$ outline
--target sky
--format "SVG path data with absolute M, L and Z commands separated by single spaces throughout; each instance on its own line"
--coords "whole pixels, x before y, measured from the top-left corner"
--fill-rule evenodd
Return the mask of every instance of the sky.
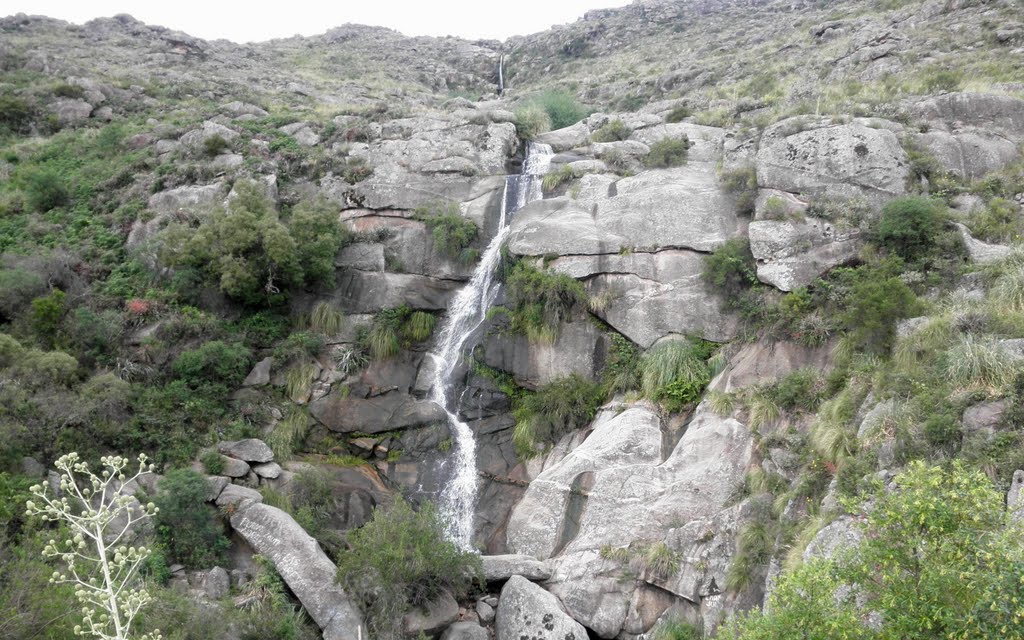
M 207 40 L 222 38 L 242 43 L 301 35 L 308 36 L 322 33 L 332 27 L 352 23 L 390 27 L 408 35 L 458 36 L 468 39 L 505 39 L 513 35 L 524 35 L 545 30 L 554 25 L 572 22 L 591 9 L 629 5 L 630 0 L 518 0 L 513 3 L 499 3 L 492 0 L 334 0 L 287 0 L 283 2 L 227 2 L 223 0 L 0 0 L 0 16 L 21 13 L 47 16 L 81 24 L 95 18 L 127 13 L 146 23 L 176 29 Z

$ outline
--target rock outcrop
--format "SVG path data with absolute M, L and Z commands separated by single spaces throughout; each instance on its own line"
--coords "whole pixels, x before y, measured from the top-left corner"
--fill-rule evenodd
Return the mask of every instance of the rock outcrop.
M 325 640 L 356 640 L 363 625 L 361 614 L 336 581 L 337 569 L 320 548 L 315 539 L 310 536 L 286 513 L 277 508 L 261 504 L 254 504 L 238 509 L 230 518 L 232 527 L 257 552 L 267 557 L 316 624 L 322 629 Z
M 512 576 L 502 589 L 496 614 L 495 627 L 497 640 L 520 640 L 525 637 L 537 640 L 584 640 L 589 637 L 583 626 L 567 615 L 555 596 L 520 576 Z

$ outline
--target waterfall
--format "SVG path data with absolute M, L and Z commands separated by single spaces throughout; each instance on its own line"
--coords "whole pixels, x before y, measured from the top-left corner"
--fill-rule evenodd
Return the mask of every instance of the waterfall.
M 499 58 L 498 69 L 498 94 L 502 96 L 504 89 L 503 65 L 504 61 L 504 54 L 500 54 Z
M 452 470 L 447 485 L 441 493 L 440 510 L 448 529 L 448 537 L 463 549 L 470 550 L 477 490 L 476 442 L 471 428 L 458 417 L 458 402 L 461 392 L 456 375 L 469 339 L 483 323 L 487 312 L 497 295 L 499 287 L 495 280 L 502 247 L 509 233 L 508 221 L 516 211 L 528 203 L 541 198 L 541 178 L 547 171 L 553 154 L 550 146 L 536 143 L 527 143 L 527 150 L 521 174 L 507 176 L 502 197 L 498 230 L 484 252 L 469 282 L 457 294 L 450 305 L 446 319 L 432 353 L 435 364 L 434 377 L 430 392 L 430 399 L 444 409 L 454 441 L 454 451 L 446 465 L 451 465 Z

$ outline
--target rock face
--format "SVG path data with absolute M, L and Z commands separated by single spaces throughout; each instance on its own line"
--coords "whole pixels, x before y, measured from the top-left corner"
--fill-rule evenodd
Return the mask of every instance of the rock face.
M 537 640 L 585 640 L 588 636 L 585 628 L 564 612 L 556 597 L 522 577 L 514 575 L 505 585 L 500 595 L 495 624 L 497 640 L 519 640 L 526 638 Z
M 605 358 L 607 347 L 603 333 L 589 321 L 563 323 L 555 340 L 552 344 L 532 344 L 522 335 L 510 336 L 499 334 L 488 335 L 484 344 L 484 364 L 512 373 L 519 385 L 528 388 L 534 388 L 574 373 L 590 378 L 597 376 Z
M 751 252 L 757 261 L 757 275 L 760 280 L 783 291 L 790 291 L 813 282 L 817 277 L 834 267 L 850 261 L 857 257 L 862 246 L 858 230 L 839 232 L 828 221 L 810 218 L 798 222 L 762 220 L 752 221 L 749 226 L 749 236 Z
M 966 226 L 959 223 L 954 223 L 959 232 L 964 245 L 972 261 L 979 264 L 990 264 L 1006 258 L 1012 253 L 1012 248 L 1008 246 L 1002 245 L 990 244 L 974 238 Z
M 443 592 L 440 596 L 428 604 L 422 609 L 414 609 L 405 615 L 403 622 L 403 629 L 406 636 L 417 637 L 421 634 L 434 636 L 459 618 L 459 605 L 449 593 Z
M 256 504 L 235 512 L 231 517 L 231 525 L 255 551 L 269 558 L 288 586 L 317 625 L 322 629 L 325 640 L 356 640 L 363 623 L 361 615 L 340 586 L 336 584 L 337 568 L 327 557 L 314 539 L 305 532 L 288 514 L 274 507 Z
M 887 129 L 869 127 L 867 121 L 857 120 L 849 124 L 832 124 L 827 120 L 798 116 L 772 125 L 762 135 L 756 157 L 756 166 L 759 186 L 788 192 L 830 197 L 863 198 L 880 205 L 890 198 L 903 194 L 910 171 L 906 155 L 895 133 Z
M 535 477 L 511 515 L 507 531 L 510 549 L 546 560 L 554 569 L 547 588 L 559 597 L 573 617 L 604 638 L 613 638 L 623 630 L 637 590 L 636 582 L 624 582 L 610 570 L 599 550 L 606 545 L 621 549 L 640 539 L 653 543 L 671 538 L 680 552 L 702 535 L 697 526 L 680 529 L 680 524 L 705 520 L 724 510 L 733 489 L 741 484 L 751 453 L 751 437 L 745 426 L 735 420 L 713 415 L 701 405 L 679 443 L 664 454 L 660 420 L 652 410 L 635 405 L 616 415 L 608 411 L 599 416 L 587 440 Z M 714 577 L 706 573 L 712 566 L 707 562 L 691 582 L 706 586 Z M 698 594 L 689 590 L 678 595 L 700 601 Z M 630 622 L 635 625 L 628 633 L 644 633 L 640 622 Z M 645 523 L 642 533 L 633 525 L 639 522 Z M 674 539 L 669 536 L 672 530 L 681 531 Z M 660 588 L 673 584 L 671 577 Z

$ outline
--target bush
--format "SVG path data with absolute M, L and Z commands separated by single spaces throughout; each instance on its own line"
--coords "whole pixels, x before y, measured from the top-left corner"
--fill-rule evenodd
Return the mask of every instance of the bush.
M 159 255 L 161 262 L 169 266 L 194 269 L 219 286 L 227 295 L 250 304 L 272 304 L 283 300 L 282 287 L 296 287 L 329 282 L 334 274 L 334 257 L 348 239 L 348 235 L 338 222 L 335 211 L 325 201 L 303 202 L 296 206 L 286 223 L 281 221 L 260 186 L 250 181 L 240 181 L 234 186 L 238 196 L 229 203 L 227 211 L 214 211 L 195 229 L 173 223 L 164 233 Z
M 0 318 L 0 322 L 13 320 L 33 299 L 46 292 L 47 286 L 42 276 L 36 272 L 23 269 L 1 269 L 0 274 Z
M 540 105 L 549 116 L 552 129 L 560 129 L 576 123 L 589 115 L 589 111 L 578 102 L 573 94 L 565 90 L 558 89 L 546 91 L 533 100 Z
M 984 210 L 973 214 L 969 224 L 973 236 L 987 242 L 1002 243 L 1009 243 L 1018 241 L 1024 226 L 1024 219 L 1019 206 L 1007 199 L 997 197 L 991 199 Z
M 839 314 L 839 323 L 848 333 L 854 347 L 872 354 L 888 354 L 895 339 L 897 321 L 917 315 L 923 311 L 923 306 L 912 291 L 899 277 L 895 276 L 885 267 L 867 267 L 851 271 L 844 279 L 849 288 L 844 298 L 846 302 L 845 310 Z
M 412 310 L 406 305 L 395 308 L 382 310 L 376 314 L 370 329 L 361 335 L 360 342 L 361 348 L 375 359 L 386 359 L 395 356 L 401 348 L 409 348 L 412 344 L 427 341 L 436 326 L 436 317 L 432 313 Z
M 941 232 L 945 208 L 940 202 L 925 197 L 909 196 L 891 200 L 883 209 L 875 236 L 876 242 L 884 249 L 910 263 L 919 262 L 928 256 L 937 243 L 938 237 Z
M 399 497 L 389 509 L 378 508 L 369 523 L 348 535 L 350 550 L 341 554 L 337 560 L 339 582 L 360 605 L 366 615 L 371 637 L 381 640 L 396 640 L 402 637 L 401 623 L 404 614 L 414 608 L 423 606 L 446 591 L 458 598 L 468 596 L 474 580 L 480 580 L 481 566 L 479 557 L 474 553 L 460 550 L 444 537 L 444 525 L 434 505 L 427 503 L 417 511 Z
M 221 475 L 224 469 L 224 460 L 220 453 L 215 450 L 208 450 L 202 454 L 200 460 L 207 474 L 212 475 Z
M 216 134 L 205 139 L 203 143 L 203 150 L 205 155 L 209 157 L 214 157 L 230 150 L 230 143 L 218 134 Z
M 615 119 L 609 121 L 597 130 L 591 134 L 591 141 L 599 143 L 620 141 L 628 139 L 632 133 L 632 129 L 625 124 L 621 119 Z
M 70 200 L 70 195 L 60 175 L 51 170 L 40 169 L 28 173 L 23 180 L 23 187 L 25 192 L 27 205 L 32 210 L 40 213 L 44 213 L 53 209 L 67 205 Z
M 755 212 L 758 187 L 756 171 L 754 167 L 745 167 L 722 172 L 720 179 L 725 191 L 735 196 L 736 200 L 737 214 L 751 217 Z
M 209 491 L 205 477 L 189 468 L 169 471 L 159 483 L 159 491 L 154 501 L 159 510 L 155 517 L 157 537 L 176 561 L 190 568 L 208 568 L 220 564 L 229 545 L 222 526 L 218 521 L 215 510 L 207 504 L 206 497 Z
M 748 241 L 744 238 L 733 238 L 720 245 L 711 255 L 705 257 L 702 273 L 702 280 L 714 291 L 724 296 L 727 305 L 734 306 L 736 297 L 758 282 L 756 272 L 756 263 L 750 250 Z
M 524 334 L 533 342 L 552 342 L 556 338 L 559 324 L 567 320 L 575 310 L 587 308 L 588 297 L 581 283 L 567 275 L 538 269 L 521 260 L 514 265 L 506 279 L 508 304 L 511 309 L 512 321 L 512 330 Z
M 517 132 L 520 138 L 527 140 L 531 139 L 542 133 L 546 132 L 552 129 L 551 119 L 546 110 L 540 104 L 530 103 L 518 107 L 515 112 L 516 116 L 516 126 Z
M 171 366 L 175 375 L 195 389 L 206 384 L 222 384 L 231 387 L 241 382 L 251 369 L 251 352 L 241 344 L 235 343 L 230 344 L 218 340 L 205 343 L 197 349 L 181 353 Z
M 537 444 L 548 445 L 555 443 L 561 436 L 588 425 L 605 399 L 605 392 L 601 384 L 594 382 L 574 373 L 567 377 L 553 381 L 539 388 L 535 393 L 526 395 L 518 402 L 514 412 L 516 422 L 513 437 L 517 450 L 522 457 L 528 457 L 537 452 Z
M 666 116 L 665 121 L 668 123 L 679 123 L 691 116 L 691 110 L 685 105 L 674 107 Z
M 26 133 L 29 129 L 33 116 L 33 109 L 22 99 L 12 95 L 5 94 L 0 96 L 0 128 L 5 129 L 10 132 L 15 133 Z
M 56 289 L 49 294 L 32 300 L 31 304 L 30 325 L 34 334 L 45 346 L 52 347 L 57 337 L 57 333 L 62 324 L 65 312 L 66 296 L 63 291 Z
M 644 165 L 650 168 L 664 168 L 681 166 L 686 163 L 690 141 L 685 135 L 679 138 L 664 138 L 652 144 L 649 153 L 644 159 Z
M 470 249 L 470 245 L 476 238 L 479 231 L 476 224 L 460 215 L 458 205 L 451 202 L 448 206 L 443 205 L 417 211 L 418 216 L 431 231 L 434 244 L 434 250 L 442 256 L 467 264 L 474 262 L 478 255 L 477 251 Z

